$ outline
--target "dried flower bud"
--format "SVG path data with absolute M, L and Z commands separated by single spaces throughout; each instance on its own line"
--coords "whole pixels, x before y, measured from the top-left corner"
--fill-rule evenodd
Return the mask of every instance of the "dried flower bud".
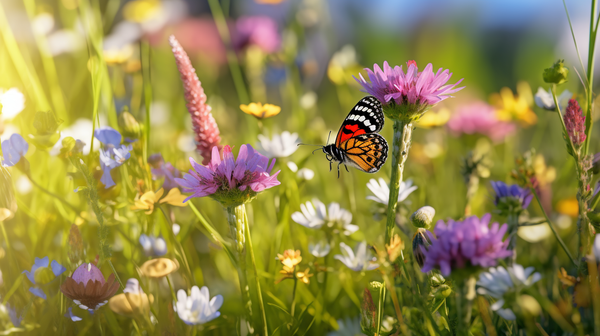
M 564 66 L 564 60 L 558 60 L 553 66 L 544 70 L 543 77 L 544 82 L 548 83 L 557 84 L 561 84 L 566 82 L 569 71 L 569 69 Z
M 413 225 L 418 228 L 423 228 L 428 229 L 433 221 L 435 214 L 435 209 L 430 206 L 423 206 L 413 213 L 410 217 L 410 219 Z
M 423 228 L 419 228 L 415 234 L 413 238 L 412 246 L 414 258 L 422 269 L 425 262 L 425 256 L 422 249 L 428 250 L 433 238 L 433 234 L 429 231 Z
M 373 301 L 372 295 L 368 288 L 364 288 L 363 299 L 361 310 L 361 330 L 367 334 L 373 334 L 373 332 L 376 332 L 377 322 L 377 309 Z

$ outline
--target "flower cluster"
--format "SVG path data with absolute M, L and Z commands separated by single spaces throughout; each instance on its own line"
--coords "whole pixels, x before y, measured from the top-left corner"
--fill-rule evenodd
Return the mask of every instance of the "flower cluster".
M 190 158 L 192 169 L 182 178 L 175 179 L 178 184 L 183 187 L 183 191 L 194 193 L 186 198 L 184 202 L 191 198 L 209 196 L 225 205 L 236 205 L 243 204 L 249 201 L 262 191 L 280 184 L 277 178 L 279 171 L 270 176 L 275 162 L 274 158 L 269 165 L 269 159 L 257 152 L 249 145 L 241 145 L 236 161 L 229 146 L 224 147 L 222 161 L 217 147 L 213 147 L 212 158 L 207 166 L 199 165 L 194 159 Z
M 173 188 L 177 188 L 180 186 L 175 182 L 175 178 L 179 178 L 182 176 L 180 171 L 175 168 L 170 162 L 165 162 L 161 153 L 151 155 L 148 159 L 148 163 L 153 167 L 151 171 L 154 179 L 160 178 L 164 178 L 164 181 L 162 187 L 168 191 Z
M 446 223 L 442 220 L 438 221 L 434 230 L 437 239 L 433 239 L 430 248 L 422 251 L 425 257 L 425 261 L 422 271 L 427 272 L 435 268 L 439 268 L 444 276 L 449 275 L 453 270 L 470 266 L 490 267 L 496 265 L 498 259 L 511 256 L 512 252 L 507 249 L 508 241 L 502 240 L 508 228 L 506 224 L 493 223 L 490 229 L 489 225 L 491 214 L 486 214 L 481 219 L 475 216 L 469 217 L 462 221 L 456 221 L 449 219 Z
M 386 60 L 382 69 L 375 63 L 373 70 L 366 69 L 369 78 L 369 82 L 360 74 L 355 80 L 362 86 L 364 91 L 374 96 L 383 104 L 386 115 L 392 119 L 404 119 L 413 120 L 417 119 L 432 106 L 450 97 L 451 94 L 460 91 L 463 87 L 455 88 L 463 79 L 454 84 L 446 84 L 452 75 L 448 70 L 440 69 L 434 74 L 432 64 L 428 64 L 423 71 L 419 72 L 415 61 L 408 61 L 406 72 L 403 71 L 402 66 L 391 67 Z
M 574 99 L 570 99 L 565 113 L 564 120 L 568 135 L 573 144 L 576 148 L 580 147 L 586 140 L 585 128 L 585 120 L 586 118 L 583 114 L 578 102 Z

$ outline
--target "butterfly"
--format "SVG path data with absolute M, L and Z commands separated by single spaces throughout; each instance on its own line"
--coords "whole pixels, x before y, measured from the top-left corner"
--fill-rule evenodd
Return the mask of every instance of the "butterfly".
M 338 162 L 338 178 L 339 176 L 339 166 L 343 164 L 348 172 L 348 165 L 352 166 L 364 172 L 373 173 L 378 172 L 386 161 L 388 152 L 388 145 L 385 139 L 379 133 L 384 125 L 384 116 L 381 103 L 374 96 L 368 96 L 361 99 L 352 109 L 342 124 L 337 134 L 335 143 L 323 146 L 322 149 L 330 163 L 330 170 L 332 169 L 331 165 L 333 161 Z

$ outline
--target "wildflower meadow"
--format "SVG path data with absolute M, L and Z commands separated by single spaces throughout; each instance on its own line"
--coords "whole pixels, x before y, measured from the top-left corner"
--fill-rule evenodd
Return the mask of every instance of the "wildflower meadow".
M 600 166 L 600 155 L 595 62 L 595 44 L 600 21 L 598 0 L 507 1 L 275 0 L 1 0 L 0 13 L 0 335 L 323 335 L 327 336 L 442 335 L 600 335 Z

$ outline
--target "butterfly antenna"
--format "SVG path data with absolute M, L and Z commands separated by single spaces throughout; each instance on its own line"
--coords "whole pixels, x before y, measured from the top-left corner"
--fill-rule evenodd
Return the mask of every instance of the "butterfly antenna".
M 314 144 L 308 144 L 302 143 L 298 143 L 297 147 L 298 146 L 304 145 L 311 146 L 315 146 L 322 147 L 322 145 Z
M 329 143 L 330 136 L 331 134 L 331 130 L 328 135 L 327 142 L 328 145 Z
M 315 152 L 322 149 L 323 148 L 318 148 L 312 151 L 313 156 L 314 155 L 314 151 Z

